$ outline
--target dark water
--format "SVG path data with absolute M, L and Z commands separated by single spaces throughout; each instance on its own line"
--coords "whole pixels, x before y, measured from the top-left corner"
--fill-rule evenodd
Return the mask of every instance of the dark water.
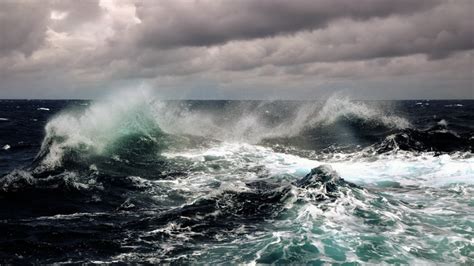
M 360 102 L 334 98 L 321 102 L 197 101 L 159 101 L 147 96 L 130 94 L 116 96 L 102 102 L 76 101 L 0 101 L 0 263 L 108 262 L 193 263 L 379 263 L 474 263 L 474 101 L 418 101 Z

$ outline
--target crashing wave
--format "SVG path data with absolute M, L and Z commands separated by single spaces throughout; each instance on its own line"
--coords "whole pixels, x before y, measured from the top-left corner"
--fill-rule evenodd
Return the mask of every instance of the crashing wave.
M 258 143 L 265 139 L 297 136 L 305 131 L 317 128 L 331 132 L 342 129 L 341 137 L 345 137 L 348 131 L 357 131 L 359 130 L 340 126 L 341 120 L 351 123 L 388 128 L 406 128 L 410 124 L 404 119 L 394 115 L 387 115 L 379 108 L 336 96 L 330 98 L 322 105 L 315 103 L 273 102 L 226 104 L 224 109 L 208 110 L 190 106 L 180 102 L 164 102 L 156 100 L 149 92 L 125 92 L 87 106 L 82 110 L 74 110 L 64 111 L 49 121 L 45 128 L 46 134 L 36 161 L 36 168 L 42 170 L 50 170 L 62 165 L 69 156 L 73 160 L 82 160 L 98 155 L 113 155 L 117 149 L 133 149 L 135 145 L 164 147 L 168 141 L 164 135 L 187 135 L 223 141 L 235 141 L 251 143 Z
M 144 141 L 150 144 L 158 143 L 162 133 L 150 110 L 149 97 L 144 94 L 136 94 L 124 93 L 104 101 L 95 103 L 84 110 L 73 110 L 64 112 L 55 117 L 45 127 L 46 135 L 43 141 L 41 149 L 37 157 L 38 167 L 42 169 L 54 169 L 62 164 L 66 154 L 74 153 L 76 157 L 79 157 L 109 153 L 123 141 L 131 138 L 140 141 Z

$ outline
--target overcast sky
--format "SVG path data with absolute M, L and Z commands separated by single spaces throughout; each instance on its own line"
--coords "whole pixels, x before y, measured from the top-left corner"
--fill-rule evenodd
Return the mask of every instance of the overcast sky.
M 191 99 L 317 99 L 339 91 L 359 99 L 474 98 L 473 76 L 474 20 L 474 0 L 468 0 L 217 0 L 157 1 L 111 0 L 0 0 L 0 98 L 94 98 L 124 88 L 151 88 L 164 98 Z

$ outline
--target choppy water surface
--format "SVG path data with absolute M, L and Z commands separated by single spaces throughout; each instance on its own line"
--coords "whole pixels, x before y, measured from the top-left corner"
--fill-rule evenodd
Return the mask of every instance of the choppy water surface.
M 106 262 L 195 263 L 375 263 L 413 264 L 426 263 L 474 263 L 474 159 L 473 155 L 474 127 L 474 101 L 429 101 L 359 102 L 335 97 L 319 102 L 195 101 L 160 101 L 148 95 L 129 93 L 98 102 L 78 101 L 0 101 L 0 263 Z

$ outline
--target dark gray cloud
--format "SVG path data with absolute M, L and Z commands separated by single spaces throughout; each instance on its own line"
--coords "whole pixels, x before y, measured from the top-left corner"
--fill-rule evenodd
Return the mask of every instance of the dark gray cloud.
M 261 39 L 252 43 L 248 42 L 229 43 L 222 56 L 230 58 L 229 60 L 224 60 L 223 68 L 231 70 L 239 70 L 252 68 L 267 64 L 283 66 L 316 62 L 332 62 L 370 60 L 376 58 L 386 58 L 422 54 L 426 55 L 432 60 L 441 59 L 457 52 L 470 50 L 474 49 L 474 25 L 470 1 L 457 1 L 457 4 L 440 5 L 428 11 L 420 12 L 415 15 L 403 17 L 393 16 L 385 18 L 375 18 L 370 20 L 355 22 L 350 19 L 344 19 L 332 23 L 326 28 L 320 30 L 299 32 L 290 37 L 282 36 Z
M 147 1 L 137 4 L 137 14 L 143 23 L 137 28 L 138 40 L 144 46 L 168 47 L 183 46 L 206 46 L 218 44 L 234 40 L 242 40 L 275 36 L 279 34 L 290 34 L 298 31 L 315 29 L 325 27 L 332 21 L 341 18 L 348 18 L 358 20 L 364 20 L 376 17 L 385 17 L 391 15 L 400 15 L 413 13 L 431 8 L 439 4 L 439 0 L 399 0 L 395 1 L 387 0 L 321 0 L 317 1 L 309 0 L 262 0 L 258 1 L 250 0 L 241 0 L 239 1 L 189 1 L 185 2 L 177 1 Z
M 473 71 L 474 28 L 472 0 L 291 0 L 216 0 L 183 1 L 121 0 L 46 0 L 0 1 L 0 98 L 25 97 L 92 97 L 117 88 L 140 86 L 151 86 L 170 98 L 268 98 L 306 98 L 337 90 L 353 89 L 354 93 L 363 93 L 358 98 L 371 97 L 410 98 L 474 98 Z
M 19 2 L 6 0 L 7 1 L 0 1 L 0 54 L 11 53 L 16 51 L 21 53 L 30 54 L 43 44 L 46 35 L 47 25 L 49 18 L 49 8 L 40 1 L 23 1 Z

